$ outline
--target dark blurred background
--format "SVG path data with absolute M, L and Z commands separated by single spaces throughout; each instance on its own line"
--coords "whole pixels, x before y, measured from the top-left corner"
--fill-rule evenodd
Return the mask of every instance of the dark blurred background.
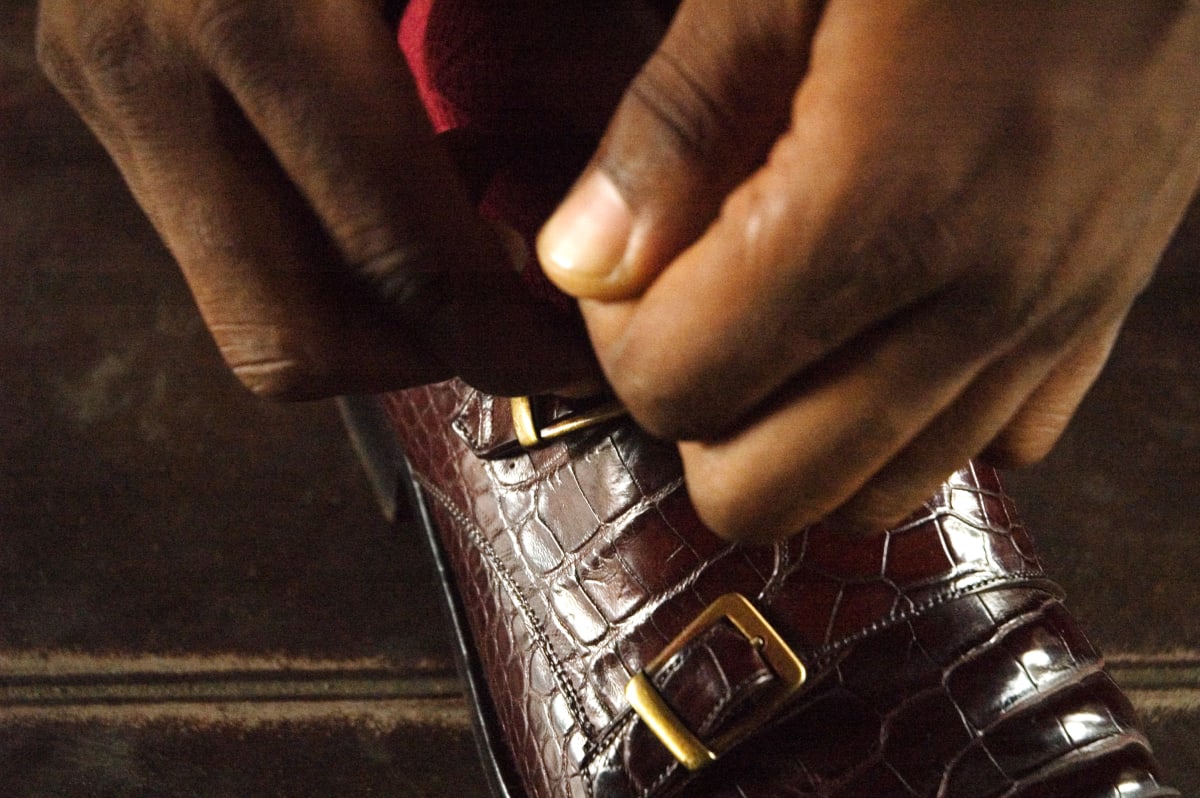
M 331 403 L 273 406 L 248 397 L 224 370 L 176 270 L 96 143 L 39 76 L 32 55 L 33 2 L 0 0 L 0 574 L 0 796 L 484 795 L 425 556 L 408 529 L 390 526 L 379 510 Z M 1200 213 L 1198 207 L 1185 224 L 1154 283 L 1139 302 L 1106 372 L 1048 462 L 1008 480 L 1054 574 L 1145 718 L 1170 780 L 1200 796 L 1200 393 Z

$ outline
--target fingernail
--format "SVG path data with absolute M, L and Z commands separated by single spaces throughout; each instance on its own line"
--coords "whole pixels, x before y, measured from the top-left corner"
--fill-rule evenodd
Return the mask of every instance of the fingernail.
M 622 261 L 632 226 L 630 210 L 612 182 L 599 170 L 590 173 L 573 191 L 543 227 L 537 239 L 537 253 L 548 277 L 568 293 L 586 296 L 610 277 Z

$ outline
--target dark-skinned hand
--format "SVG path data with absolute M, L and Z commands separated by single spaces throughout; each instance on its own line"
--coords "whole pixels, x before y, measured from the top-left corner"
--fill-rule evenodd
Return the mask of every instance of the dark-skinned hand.
M 658 50 L 628 91 L 588 171 L 542 232 L 538 250 L 549 277 L 580 300 L 593 343 L 609 381 L 642 426 L 679 443 L 692 499 L 709 526 L 732 539 L 783 538 L 824 517 L 850 530 L 881 529 L 908 514 L 954 470 L 979 453 L 1001 464 L 1029 463 L 1048 452 L 1100 370 L 1130 305 L 1148 280 L 1200 180 L 1200 5 L 1196 2 L 1022 2 L 687 0 Z
M 43 69 L 96 133 L 183 270 L 208 326 L 232 371 L 256 394 L 290 400 L 396 388 L 459 376 L 492 393 L 517 394 L 599 383 L 595 361 L 578 319 L 533 300 L 513 265 L 504 237 L 475 213 L 449 149 L 437 142 L 379 0 L 41 0 L 37 48 Z M 583 12 L 547 3 L 538 18 L 500 17 L 524 36 L 534 24 L 553 32 L 558 48 L 533 54 L 514 76 L 515 104 L 554 120 L 562 127 L 589 127 L 593 142 L 622 91 L 661 34 L 662 23 L 637 0 L 618 0 Z M 586 90 L 519 80 L 543 59 L 561 64 L 568 56 L 591 76 Z

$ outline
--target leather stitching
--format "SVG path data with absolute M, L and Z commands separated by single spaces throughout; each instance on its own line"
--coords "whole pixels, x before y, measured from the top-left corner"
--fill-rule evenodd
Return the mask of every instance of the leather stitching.
M 840 651 L 891 627 L 914 619 L 954 600 L 1000 587 L 1018 587 L 1025 586 L 1040 587 L 1045 577 L 1039 572 L 1015 572 L 983 580 L 974 584 L 941 593 L 927 601 L 912 607 L 909 611 L 892 615 L 884 619 L 815 652 L 810 668 L 810 683 L 816 683 L 827 674 L 831 665 Z M 639 798 L 646 798 L 674 772 L 678 769 L 678 763 L 672 763 L 653 780 L 652 786 L 639 794 Z M 785 719 L 803 703 L 802 699 L 809 691 L 802 688 L 792 702 L 792 711 L 781 710 L 771 723 L 762 728 L 768 728 Z M 682 668 L 688 659 L 687 652 L 694 647 L 690 645 L 676 658 L 677 668 Z M 1045 590 L 1049 598 L 1057 598 L 1054 591 Z M 630 721 L 630 727 L 637 723 L 636 714 Z M 632 709 L 627 709 L 627 713 L 633 714 Z M 629 735 L 621 734 L 621 740 Z
M 422 475 L 417 475 L 418 481 L 466 531 L 472 542 L 484 556 L 518 607 L 529 626 L 535 643 L 546 658 L 558 686 L 563 692 L 574 719 L 590 741 L 595 737 L 594 729 L 584 713 L 579 698 L 550 642 L 543 625 L 530 606 L 524 594 L 489 542 L 475 525 L 456 505 L 451 499 Z

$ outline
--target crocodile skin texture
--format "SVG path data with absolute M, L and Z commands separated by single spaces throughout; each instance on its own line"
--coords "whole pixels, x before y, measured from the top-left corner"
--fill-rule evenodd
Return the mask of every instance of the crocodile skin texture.
M 1129 705 L 1047 581 L 1032 541 L 992 470 L 974 464 L 958 472 L 907 522 L 870 539 L 850 540 L 815 525 L 774 548 L 725 544 L 702 526 L 691 508 L 674 451 L 624 422 L 528 453 L 497 445 L 508 404 L 450 382 L 392 394 L 387 404 L 456 586 L 486 685 L 487 716 L 494 719 L 520 783 L 513 792 L 533 798 L 646 798 L 679 794 L 704 798 L 952 796 L 1079 796 L 1121 798 L 1178 795 L 1158 784 L 1150 748 Z M 682 768 L 626 702 L 624 686 L 716 598 L 733 590 L 749 598 L 807 667 L 808 681 L 767 721 L 696 776 Z M 708 742 L 739 726 L 781 687 L 760 646 L 724 621 L 692 637 L 652 678 L 656 690 L 696 737 Z

